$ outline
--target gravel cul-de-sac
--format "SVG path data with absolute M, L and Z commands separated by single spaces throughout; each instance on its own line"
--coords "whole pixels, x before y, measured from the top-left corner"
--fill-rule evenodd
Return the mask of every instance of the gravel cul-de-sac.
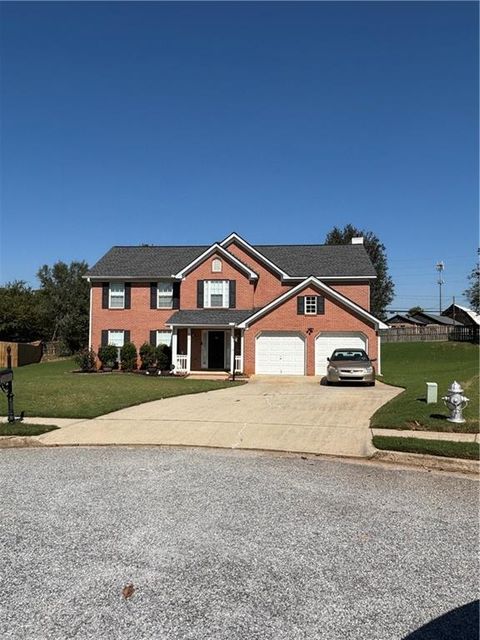
M 77 447 L 0 450 L 0 638 L 30 640 L 111 639 L 340 640 L 396 640 L 478 597 L 478 483 L 468 477 L 321 458 L 199 449 Z M 427 638 L 474 638 L 473 619 L 466 619 L 453 635 L 423 636 Z M 121 589 L 132 583 L 131 597 L 125 598 Z

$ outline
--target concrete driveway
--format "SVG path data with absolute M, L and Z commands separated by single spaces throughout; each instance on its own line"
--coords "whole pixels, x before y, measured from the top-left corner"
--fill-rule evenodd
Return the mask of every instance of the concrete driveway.
M 398 394 L 401 390 L 378 383 L 375 388 L 355 386 L 326 387 L 319 384 L 318 378 L 257 376 L 253 378 L 245 385 L 222 390 L 155 401 L 111 413 L 96 419 L 77 422 L 60 430 L 47 433 L 39 438 L 42 443 L 50 445 L 77 445 L 119 444 L 201 446 L 328 454 L 342 456 L 367 457 L 373 452 L 369 430 L 369 418 L 379 407 Z

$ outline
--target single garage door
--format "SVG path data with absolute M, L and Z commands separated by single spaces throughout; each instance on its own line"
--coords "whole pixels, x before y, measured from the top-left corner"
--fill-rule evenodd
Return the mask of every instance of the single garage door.
M 333 351 L 338 348 L 360 348 L 367 351 L 367 340 L 362 334 L 356 333 L 324 333 L 317 337 L 315 343 L 315 375 L 325 375 L 327 371 L 328 357 L 330 357 Z
M 285 375 L 305 375 L 305 345 L 303 337 L 296 333 L 282 332 L 269 332 L 260 334 L 256 339 L 255 360 L 257 374 Z

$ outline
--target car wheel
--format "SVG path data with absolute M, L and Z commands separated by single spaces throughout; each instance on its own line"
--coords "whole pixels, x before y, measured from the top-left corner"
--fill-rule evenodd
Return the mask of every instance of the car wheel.
M 374 387 L 375 385 L 375 381 L 370 381 L 372 382 L 369 382 L 367 386 Z

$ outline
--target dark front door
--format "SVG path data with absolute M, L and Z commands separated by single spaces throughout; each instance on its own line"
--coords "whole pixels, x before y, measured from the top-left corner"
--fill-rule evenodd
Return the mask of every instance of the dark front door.
M 224 369 L 224 357 L 225 339 L 225 335 L 223 331 L 209 331 L 208 348 L 208 369 Z

